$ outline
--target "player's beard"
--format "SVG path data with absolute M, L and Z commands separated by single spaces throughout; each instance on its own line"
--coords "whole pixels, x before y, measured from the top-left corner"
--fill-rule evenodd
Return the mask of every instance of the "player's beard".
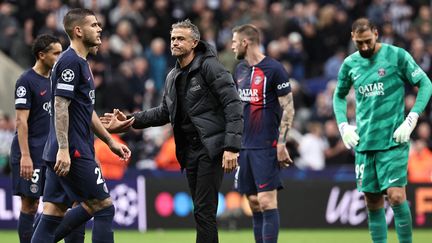
M 235 58 L 238 60 L 243 60 L 245 58 L 246 52 L 239 49 L 235 55 Z
M 83 39 L 83 43 L 86 47 L 90 48 L 95 46 L 100 45 L 99 41 L 96 39 L 89 38 L 88 36 L 84 36 Z
M 372 57 L 372 56 L 374 53 L 376 45 L 376 43 L 375 43 L 372 48 L 368 49 L 364 51 L 359 50 L 359 54 L 364 58 L 368 58 Z

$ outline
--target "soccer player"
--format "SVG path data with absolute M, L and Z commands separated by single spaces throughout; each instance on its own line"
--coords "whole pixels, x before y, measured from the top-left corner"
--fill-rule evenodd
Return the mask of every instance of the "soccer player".
M 51 102 L 53 106 L 49 133 L 43 154 L 43 158 L 47 165 L 46 181 L 44 193 L 44 207 L 43 214 L 32 238 L 32 243 L 54 242 L 54 234 L 64 215 L 68 206 L 66 199 L 79 202 L 80 205 L 70 210 L 64 220 L 70 223 L 71 229 L 81 225 L 93 216 L 94 220 L 93 233 L 93 242 L 113 242 L 112 222 L 114 214 L 114 208 L 106 185 L 100 169 L 95 160 L 93 143 L 94 139 L 93 132 L 107 144 L 113 152 L 126 160 L 130 155 L 130 150 L 125 146 L 114 141 L 101 123 L 93 109 L 95 99 L 93 77 L 86 58 L 91 48 L 101 44 L 100 35 L 102 30 L 93 12 L 86 9 L 72 9 L 64 16 L 63 23 L 71 43 L 69 48 L 61 54 L 53 69 L 51 79 L 52 97 Z
M 240 146 L 243 127 L 241 102 L 236 90 L 234 81 L 228 72 L 217 59 L 215 49 L 205 42 L 200 40 L 200 33 L 197 27 L 188 20 L 185 20 L 172 25 L 171 36 L 171 54 L 178 59 L 176 65 L 166 77 L 164 97 L 160 106 L 144 111 L 132 114 L 135 119 L 133 128 L 144 128 L 152 126 L 160 126 L 170 122 L 173 126 L 177 157 L 182 169 L 186 169 L 186 174 L 193 201 L 197 234 L 196 243 L 218 243 L 218 234 L 216 218 L 218 199 L 218 193 L 222 182 L 224 170 L 227 174 L 237 168 L 237 159 Z M 111 130 L 117 130 L 116 123 L 126 118 L 122 112 L 117 115 L 108 114 L 100 120 Z
M 237 173 L 238 192 L 246 195 L 253 213 L 253 225 L 255 241 L 268 243 L 277 242 L 279 229 L 279 215 L 277 201 L 277 191 L 283 187 L 279 174 L 281 168 L 289 166 L 292 162 L 286 147 L 286 137 L 292 123 L 294 115 L 293 99 L 287 72 L 279 62 L 263 54 L 260 49 L 260 31 L 253 25 L 247 24 L 233 28 L 232 48 L 236 58 L 241 61 L 235 69 L 234 78 L 237 84 L 240 97 L 244 104 L 244 129 L 239 160 L 239 167 Z
M 15 91 L 16 125 L 18 127 L 11 146 L 11 159 L 13 194 L 21 197 L 21 209 L 18 224 L 18 230 L 19 238 L 21 243 L 30 242 L 33 232 L 33 224 L 39 203 L 39 198 L 42 194 L 45 180 L 45 168 L 42 158 L 42 152 L 48 135 L 49 127 L 50 98 L 51 94 L 49 76 L 53 66 L 62 49 L 59 39 L 50 35 L 41 35 L 36 38 L 32 47 L 32 52 L 36 59 L 34 66 L 30 69 L 25 71 L 17 81 Z
M 384 208 L 384 196 L 385 194 L 394 212 L 395 228 L 400 242 L 412 242 L 412 219 L 410 209 L 406 200 L 407 168 L 410 135 L 415 127 L 419 116 L 429 101 L 432 91 L 431 82 L 425 73 L 404 49 L 378 42 L 378 30 L 368 19 L 360 18 L 353 23 L 351 35 L 354 43 L 358 50 L 346 58 L 339 72 L 337 87 L 334 94 L 334 111 L 342 138 L 345 145 L 348 149 L 353 148 L 355 152 L 355 167 L 357 187 L 359 191 L 364 192 L 368 213 L 369 230 L 374 243 L 387 242 L 387 227 Z M 352 85 L 354 87 L 356 104 L 356 126 L 348 124 L 346 114 L 346 97 Z M 407 84 L 418 87 L 416 102 L 404 120 L 404 91 Z

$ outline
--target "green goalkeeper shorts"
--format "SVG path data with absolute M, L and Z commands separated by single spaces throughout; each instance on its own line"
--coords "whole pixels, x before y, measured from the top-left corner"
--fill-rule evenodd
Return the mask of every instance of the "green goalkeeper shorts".
M 405 143 L 386 150 L 373 151 L 357 152 L 355 154 L 355 166 L 357 189 L 362 192 L 377 193 L 381 193 L 390 187 L 404 187 L 407 183 L 407 168 L 409 149 L 409 143 Z

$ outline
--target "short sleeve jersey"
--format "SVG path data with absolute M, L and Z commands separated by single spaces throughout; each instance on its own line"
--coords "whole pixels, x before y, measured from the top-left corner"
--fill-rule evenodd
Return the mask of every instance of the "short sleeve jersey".
M 94 135 L 91 127 L 92 123 L 92 117 L 95 99 L 95 92 L 93 76 L 90 69 L 87 61 L 78 55 L 70 46 L 68 49 L 61 54 L 53 69 L 51 78 L 52 86 L 52 102 L 53 106 L 50 124 L 50 130 L 43 157 L 47 161 L 55 161 L 58 148 L 54 122 L 55 115 L 54 102 L 55 96 L 63 97 L 71 101 L 69 108 L 69 129 L 68 133 L 69 145 L 69 151 L 71 154 L 71 158 L 78 158 L 94 159 Z
M 16 83 L 15 90 L 15 110 L 29 110 L 28 125 L 28 143 L 31 156 L 34 164 L 39 164 L 43 163 L 41 159 L 43 150 L 49 130 L 49 117 L 51 102 L 50 104 L 51 92 L 49 79 L 38 74 L 33 69 L 29 69 L 22 74 Z M 11 152 L 13 157 L 19 158 L 21 156 L 17 132 L 16 132 L 12 143 Z M 12 160 L 13 163 L 18 163 L 20 161 Z
M 393 134 L 399 125 L 403 122 L 405 114 L 404 108 L 405 84 L 416 85 L 420 80 L 426 76 L 425 72 L 418 66 L 408 52 L 401 48 L 386 44 L 382 44 L 381 48 L 375 55 L 370 58 L 362 58 L 358 51 L 346 58 L 339 72 L 338 77 L 337 92 L 343 95 L 347 94 L 351 86 L 354 86 L 356 101 L 356 115 L 357 131 L 360 137 L 359 144 L 356 148 L 357 151 L 382 150 L 390 148 L 398 145 L 393 138 Z M 344 118 L 337 117 L 338 121 Z
M 282 65 L 277 61 L 269 57 L 265 57 L 261 62 L 254 66 L 250 66 L 244 61 L 240 62 L 236 68 L 234 78 L 237 84 L 239 95 L 244 105 L 244 130 L 242 138 L 242 148 L 249 149 L 259 149 L 272 147 L 276 146 L 279 133 L 279 128 L 282 114 L 282 110 L 277 97 L 287 95 L 291 90 L 288 74 Z

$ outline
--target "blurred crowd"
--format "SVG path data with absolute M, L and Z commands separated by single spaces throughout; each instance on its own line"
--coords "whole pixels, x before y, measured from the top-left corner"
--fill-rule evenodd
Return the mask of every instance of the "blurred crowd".
M 68 47 L 68 40 L 62 28 L 62 19 L 69 8 L 82 7 L 93 9 L 103 27 L 102 42 L 97 55 L 89 58 L 97 89 L 95 109 L 100 114 L 118 108 L 128 113 L 159 105 L 166 74 L 174 64 L 174 59 L 170 56 L 169 43 L 170 28 L 173 23 L 188 18 L 200 28 L 202 39 L 217 47 L 221 62 L 232 72 L 237 62 L 231 50 L 231 30 L 234 26 L 247 23 L 255 24 L 262 30 L 263 48 L 268 55 L 282 62 L 290 75 L 296 113 L 295 122 L 287 145 L 298 167 L 302 169 L 321 170 L 327 166 L 343 164 L 353 164 L 354 158 L 352 152 L 346 150 L 341 140 L 332 110 L 332 96 L 339 68 L 346 56 L 355 51 L 350 35 L 351 22 L 359 17 L 366 16 L 377 24 L 381 42 L 392 44 L 406 49 L 429 76 L 432 77 L 432 30 L 431 1 L 422 0 L 411 1 L 401 0 L 342 0 L 338 1 L 322 0 L 273 1 L 269 0 L 68 0 L 0 0 L 0 49 L 25 69 L 34 63 L 30 50 L 31 43 L 38 34 L 48 33 L 60 37 L 64 48 Z M 133 156 L 129 165 L 142 169 L 165 168 L 176 169 L 172 146 L 170 126 L 143 130 L 133 130 L 119 137 L 131 147 Z M 426 177 L 432 182 L 431 108 L 429 104 L 413 134 L 409 170 L 418 171 L 413 178 Z M 7 142 L 14 133 L 13 114 L 0 114 L 0 166 L 4 164 L 3 159 L 8 153 Z M 406 107 L 408 112 L 415 100 L 416 90 L 407 85 L 406 92 Z M 348 114 L 350 121 L 355 122 L 354 97 L 351 93 L 348 103 Z

